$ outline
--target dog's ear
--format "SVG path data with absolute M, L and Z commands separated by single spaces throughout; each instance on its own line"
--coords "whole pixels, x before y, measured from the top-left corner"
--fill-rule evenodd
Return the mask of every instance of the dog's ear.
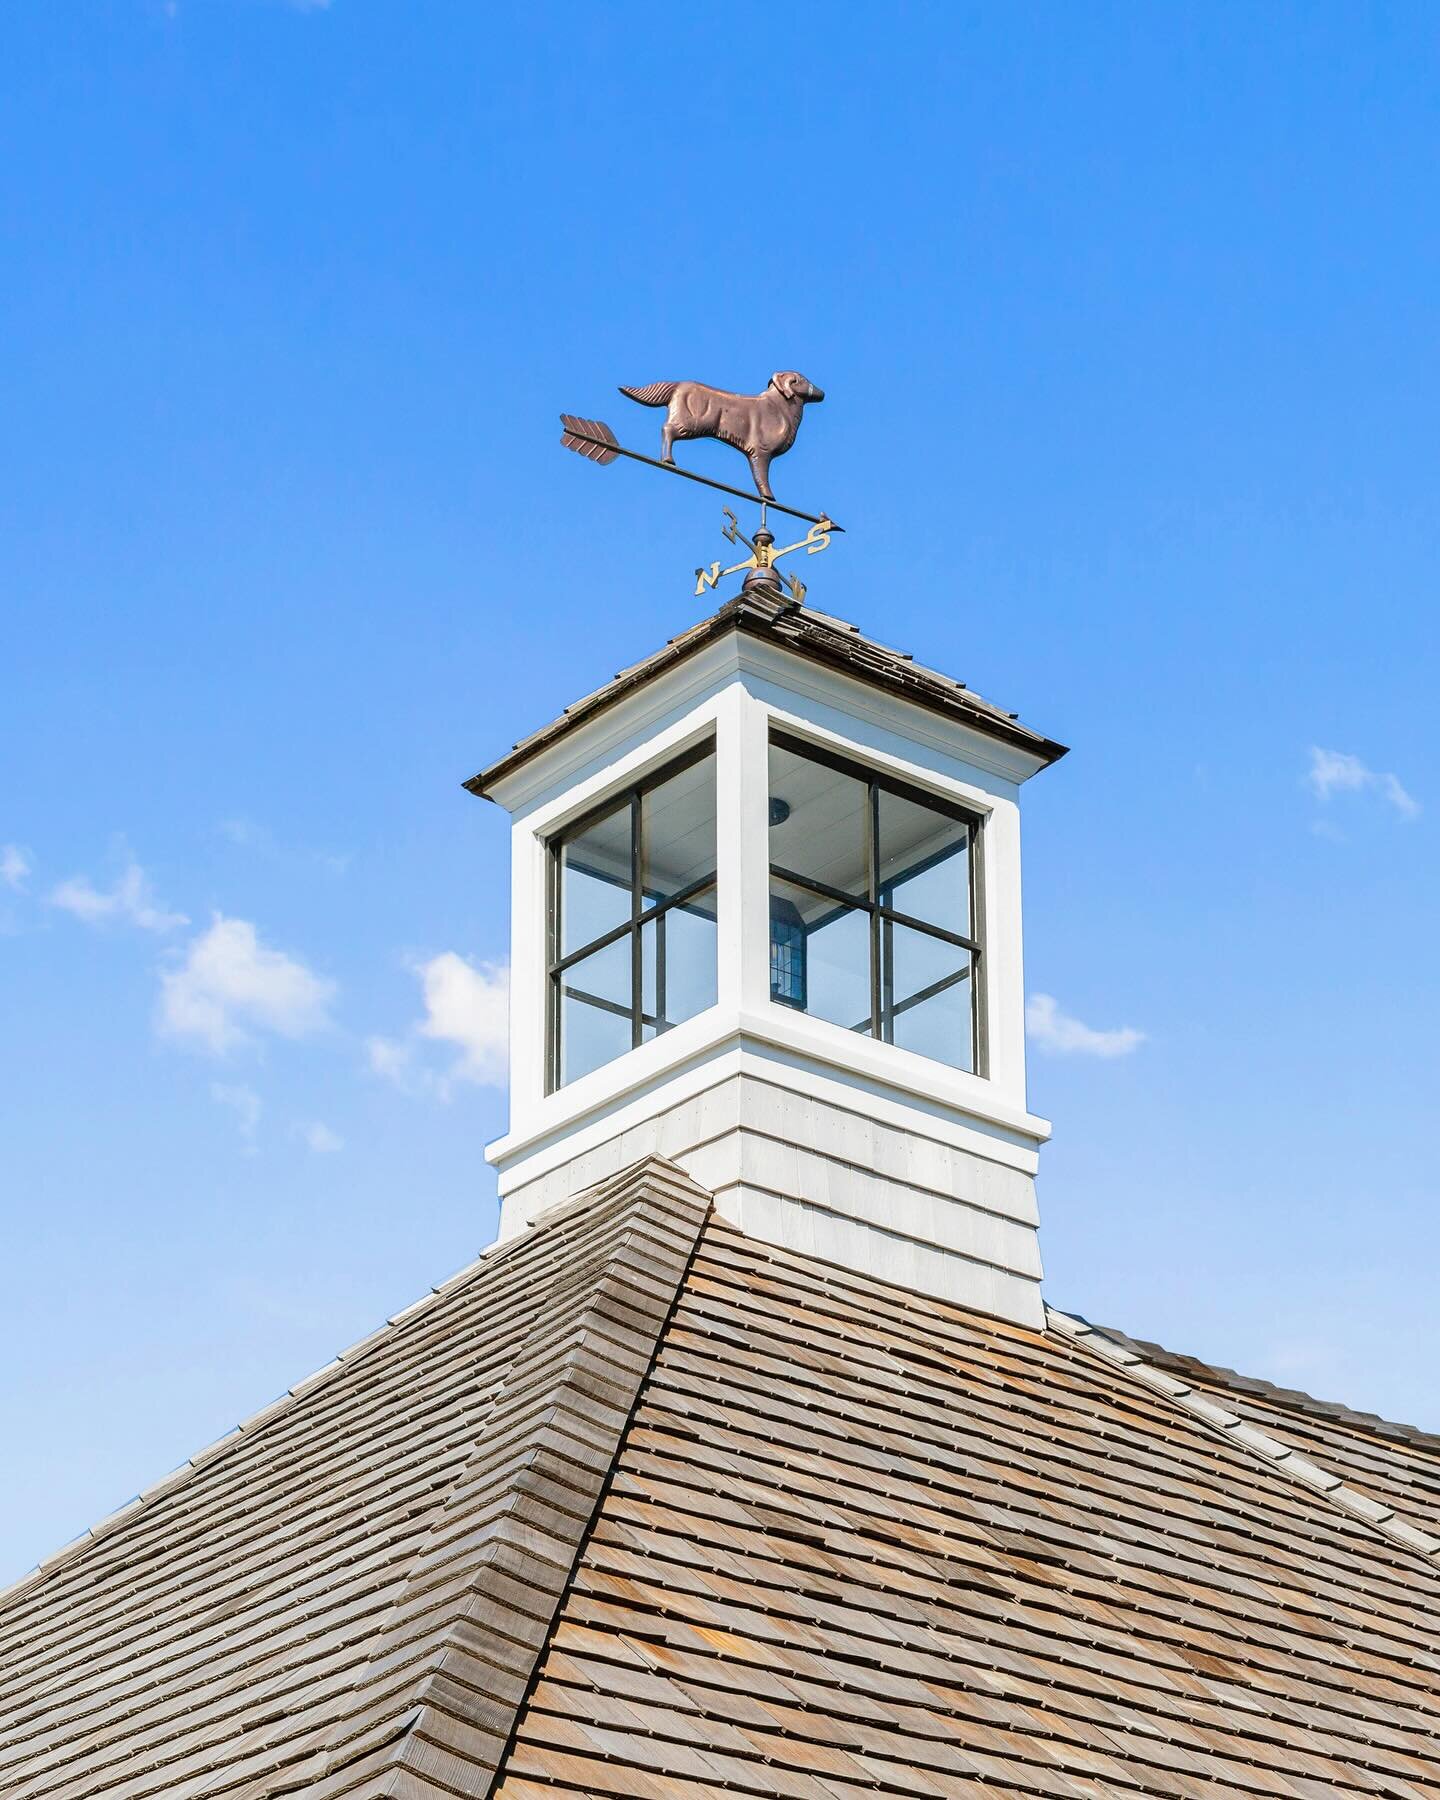
M 797 387 L 804 380 L 796 371 L 783 371 L 772 374 L 771 382 L 786 400 L 794 399 Z

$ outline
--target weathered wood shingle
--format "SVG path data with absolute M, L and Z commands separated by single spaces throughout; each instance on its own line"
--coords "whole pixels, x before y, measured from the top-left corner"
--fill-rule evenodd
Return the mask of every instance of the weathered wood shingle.
M 876 1796 L 1227 1796 L 1440 1795 L 1440 1571 L 1073 1337 L 1039 1335 L 755 1245 L 712 1219 L 661 1346 L 506 1762 L 497 1800 L 573 1794 L 695 1799 L 718 1792 L 828 1800 Z
M 552 1216 L 545 1227 L 474 1266 L 210 1454 L 98 1536 L 83 1541 L 0 1604 L 0 1793 L 8 1800 L 199 1800 L 204 1797 L 485 1791 L 628 1420 L 640 1382 L 687 1265 L 709 1199 L 670 1166 L 655 1162 L 628 1172 Z
M 1440 1561 L 1416 1546 L 1435 1476 L 1435 1444 L 1062 1319 L 1043 1336 L 750 1241 L 709 1214 L 707 1197 L 672 1166 L 654 1160 L 579 1198 L 444 1287 L 61 1556 L 0 1604 L 0 1795 L 6 1800 L 554 1800 L 558 1794 L 632 1800 L 825 1800 L 1112 1796 L 1440 1799 Z

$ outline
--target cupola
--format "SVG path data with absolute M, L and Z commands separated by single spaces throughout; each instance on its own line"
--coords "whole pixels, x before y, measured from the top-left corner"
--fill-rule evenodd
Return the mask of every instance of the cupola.
M 717 1209 L 752 1236 L 1041 1328 L 1035 1166 L 1049 1126 L 1026 1108 L 1018 797 L 1023 784 L 1064 750 L 946 677 L 753 579 L 742 594 L 525 740 L 466 786 L 504 806 L 513 821 L 510 1126 L 487 1153 L 499 1172 L 502 1239 L 522 1230 L 540 1211 L 651 1153 L 670 1157 L 714 1195 Z

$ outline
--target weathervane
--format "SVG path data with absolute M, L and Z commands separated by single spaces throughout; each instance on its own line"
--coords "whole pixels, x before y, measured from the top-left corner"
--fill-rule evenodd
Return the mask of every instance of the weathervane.
M 777 550 L 773 548 L 775 539 L 765 523 L 765 506 L 762 502 L 761 522 L 753 540 L 743 532 L 734 513 L 728 507 L 723 510 L 730 524 L 723 528 L 723 536 L 732 543 L 743 543 L 751 552 L 749 558 L 723 569 L 718 561 L 696 569 L 696 597 L 702 596 L 707 588 L 713 590 L 723 578 L 743 570 L 750 571 L 743 586 L 784 583 L 795 603 L 801 603 L 807 590 L 799 578 L 773 568 L 778 559 L 801 549 L 812 555 L 829 548 L 831 533 L 840 529 L 822 514 L 812 525 L 804 538 Z
M 606 423 L 562 413 L 562 445 L 605 467 L 621 456 L 706 485 L 741 499 L 758 501 L 761 517 L 753 539 L 742 531 L 735 513 L 726 507 L 723 534 L 730 543 L 744 543 L 751 556 L 725 570 L 716 562 L 696 570 L 696 596 L 716 587 L 725 576 L 747 570 L 745 586 L 787 587 L 792 601 L 798 604 L 806 591 L 803 583 L 774 569 L 778 559 L 801 549 L 812 555 L 828 548 L 832 533 L 843 530 L 825 514 L 813 515 L 778 503 L 769 484 L 770 463 L 794 444 L 806 405 L 824 400 L 824 393 L 796 371 L 776 372 L 763 392 L 753 395 L 735 394 L 696 382 L 666 382 L 643 387 L 621 387 L 619 392 L 645 406 L 666 408 L 659 460 L 621 446 Z M 756 490 L 754 495 L 679 467 L 671 452 L 675 440 L 712 437 L 741 451 L 749 463 Z M 806 537 L 777 550 L 767 521 L 770 509 L 810 524 Z

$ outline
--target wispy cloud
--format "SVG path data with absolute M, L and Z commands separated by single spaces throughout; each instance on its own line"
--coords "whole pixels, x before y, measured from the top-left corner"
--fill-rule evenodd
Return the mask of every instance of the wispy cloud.
M 311 1151 L 318 1154 L 330 1154 L 340 1152 L 344 1147 L 344 1140 L 334 1131 L 321 1121 L 311 1121 L 296 1126 L 296 1133 Z
M 329 1010 L 336 991 L 334 983 L 315 974 L 303 961 L 262 943 L 253 922 L 216 914 L 209 929 L 192 939 L 179 966 L 162 971 L 157 1025 L 162 1034 L 216 1055 L 255 1041 L 257 1031 L 294 1039 L 314 1033 L 329 1024 Z
M 0 847 L 0 884 L 16 892 L 22 891 L 33 869 L 33 862 L 29 852 L 17 844 L 7 843 Z
M 112 923 L 128 924 L 144 930 L 163 933 L 190 923 L 185 915 L 168 909 L 153 896 L 149 881 L 141 867 L 132 858 L 114 886 L 108 890 L 99 890 L 86 876 L 74 876 L 60 883 L 49 895 L 49 903 L 89 925 Z
M 280 843 L 268 827 L 244 816 L 237 816 L 220 820 L 213 829 L 215 835 L 234 847 L 266 859 L 284 859 L 297 864 L 311 863 L 334 875 L 345 875 L 353 859 L 352 853 L 341 854 L 325 850 L 310 851 L 290 849 Z
M 1145 1033 L 1130 1026 L 1104 1030 L 1094 1028 L 1063 1012 L 1052 995 L 1038 993 L 1031 996 L 1026 1009 L 1026 1024 L 1029 1037 L 1041 1049 L 1055 1054 L 1090 1056 L 1105 1059 L 1118 1058 L 1132 1053 L 1145 1039 Z
M 448 1099 L 455 1081 L 504 1089 L 508 1079 L 509 969 L 504 961 L 473 962 L 450 950 L 413 966 L 421 985 L 424 1014 L 404 1039 L 374 1036 L 366 1041 L 371 1070 L 408 1091 L 430 1091 Z M 445 1071 L 437 1074 L 419 1059 L 423 1038 L 458 1048 Z
M 366 1039 L 367 1059 L 372 1072 L 402 1088 L 413 1087 L 412 1072 L 414 1057 L 414 1045 L 405 1041 L 380 1035 L 373 1035 Z
M 234 1112 L 246 1153 L 252 1155 L 258 1152 L 257 1136 L 264 1105 L 259 1095 L 251 1088 L 242 1084 L 229 1084 L 213 1082 L 210 1090 L 213 1100 Z
M 426 1015 L 418 1028 L 422 1036 L 458 1046 L 461 1053 L 452 1066 L 451 1076 L 483 1085 L 505 1087 L 508 1070 L 509 973 L 507 964 L 487 962 L 477 966 L 453 952 L 444 952 L 419 967 Z
M 236 847 L 271 854 L 277 849 L 273 835 L 268 829 L 247 818 L 241 817 L 232 817 L 220 821 L 214 828 L 215 834 Z
M 1310 765 L 1305 778 L 1306 785 L 1321 803 L 1329 802 L 1336 794 L 1368 792 L 1381 798 L 1404 820 L 1414 820 L 1422 811 L 1421 804 L 1408 792 L 1394 773 L 1372 770 L 1356 755 L 1312 746 L 1310 750 Z

